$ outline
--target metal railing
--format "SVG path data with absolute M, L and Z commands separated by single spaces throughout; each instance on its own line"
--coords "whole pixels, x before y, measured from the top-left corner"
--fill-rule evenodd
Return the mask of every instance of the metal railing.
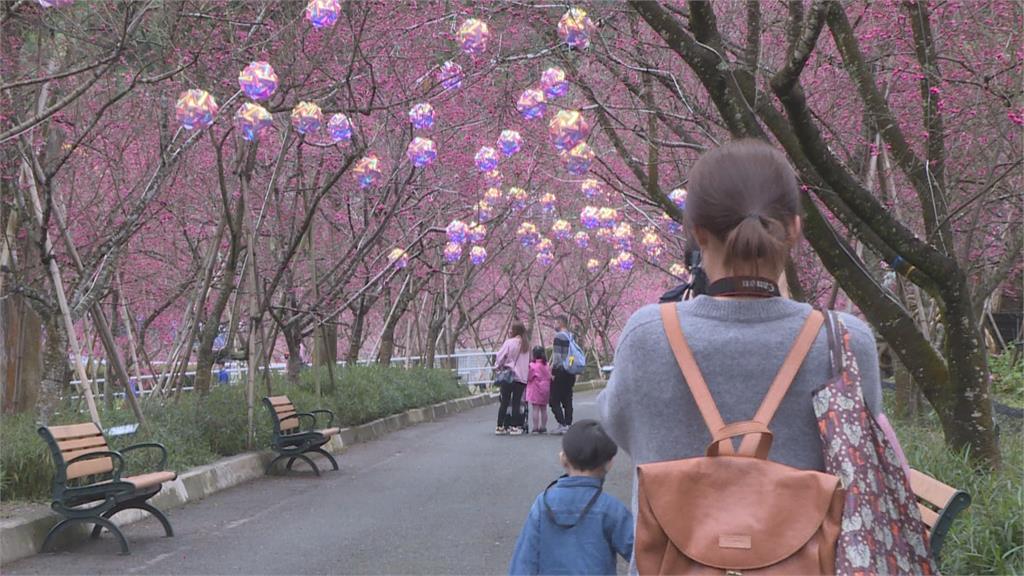
M 492 381 L 494 352 L 479 350 L 462 350 L 450 355 L 437 355 L 434 359 L 434 368 L 440 368 L 454 360 L 455 366 L 452 370 L 456 373 L 461 383 L 469 387 L 484 385 Z M 212 385 L 233 385 L 246 381 L 248 365 L 240 360 L 226 363 L 223 368 L 212 370 Z M 130 381 L 137 396 L 146 396 L 154 392 L 156 382 L 168 376 L 147 374 L 140 377 L 130 377 Z M 421 356 L 393 357 L 389 365 L 396 367 L 407 366 L 421 366 L 423 361 Z M 95 396 L 99 401 L 105 397 L 98 387 L 106 383 L 106 378 L 99 377 L 91 380 Z M 284 372 L 287 368 L 287 363 L 272 363 L 269 367 L 272 372 Z M 193 381 L 197 371 L 187 371 L 177 377 L 185 378 L 186 382 Z M 360 365 L 372 365 L 374 360 L 362 359 L 355 364 Z M 76 379 L 69 382 L 73 388 L 78 388 L 82 382 Z M 124 397 L 124 391 L 114 391 L 114 398 Z M 183 391 L 191 391 L 194 387 L 187 384 L 181 387 Z M 335 365 L 342 367 L 346 366 L 346 361 L 342 360 Z M 78 395 L 72 395 L 73 399 Z

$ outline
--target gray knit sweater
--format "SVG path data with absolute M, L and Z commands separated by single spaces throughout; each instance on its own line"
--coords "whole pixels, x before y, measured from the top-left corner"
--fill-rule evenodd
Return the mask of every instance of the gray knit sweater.
M 711 437 L 676 363 L 662 325 L 659 308 L 653 305 L 639 309 L 629 320 L 620 337 L 609 384 L 598 398 L 599 417 L 608 433 L 633 459 L 634 464 L 702 456 Z M 681 327 L 725 423 L 751 419 L 811 309 L 809 305 L 781 298 L 748 300 L 720 299 L 703 296 L 678 304 Z M 822 448 L 811 401 L 812 391 L 826 383 L 830 375 L 827 337 L 822 330 L 769 426 L 775 436 L 769 459 L 798 468 L 823 470 Z M 866 404 L 875 415 L 881 410 L 881 395 L 875 338 L 867 325 L 851 315 L 839 314 L 851 334 L 852 347 L 860 369 Z

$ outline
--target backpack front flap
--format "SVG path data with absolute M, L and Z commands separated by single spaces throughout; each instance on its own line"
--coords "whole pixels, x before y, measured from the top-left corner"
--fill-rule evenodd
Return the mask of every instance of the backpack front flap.
M 657 573 L 669 567 L 687 565 L 671 561 L 670 544 L 693 563 L 722 570 L 748 570 L 768 567 L 787 560 L 786 567 L 791 573 L 823 573 L 835 551 L 821 550 L 819 544 L 834 546 L 841 521 L 843 494 L 838 477 L 815 471 L 800 470 L 769 461 L 741 456 L 716 456 L 644 464 L 638 467 L 638 513 L 636 543 L 637 565 L 640 573 Z

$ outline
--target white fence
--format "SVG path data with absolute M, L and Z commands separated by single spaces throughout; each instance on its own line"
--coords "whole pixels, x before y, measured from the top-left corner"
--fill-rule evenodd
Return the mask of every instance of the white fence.
M 455 361 L 454 371 L 463 384 L 470 387 L 483 385 L 492 381 L 494 352 L 479 350 L 461 350 L 451 355 L 439 355 L 435 357 L 434 367 L 443 367 L 451 360 Z M 222 384 L 234 385 L 243 382 L 247 376 L 248 367 L 245 362 L 227 362 L 223 369 L 213 370 L 213 385 Z M 142 375 L 140 378 L 131 377 L 132 387 L 140 395 L 144 396 L 152 393 L 158 380 L 167 376 L 155 375 Z M 419 366 L 422 362 L 422 357 L 418 356 L 392 358 L 391 366 Z M 91 381 L 98 400 L 103 398 L 103 394 L 98 387 L 106 382 L 104 378 L 97 378 Z M 276 372 L 284 372 L 288 366 L 283 363 L 271 363 L 270 370 Z M 196 371 L 186 371 L 183 376 L 191 380 L 196 375 Z M 358 360 L 357 365 L 367 365 L 374 362 L 370 360 Z M 73 380 L 69 383 L 76 388 L 81 384 L 81 380 Z M 182 391 L 191 391 L 194 387 L 187 385 L 182 387 Z M 116 390 L 115 397 L 123 397 L 124 393 Z M 346 361 L 338 361 L 337 366 L 346 366 Z

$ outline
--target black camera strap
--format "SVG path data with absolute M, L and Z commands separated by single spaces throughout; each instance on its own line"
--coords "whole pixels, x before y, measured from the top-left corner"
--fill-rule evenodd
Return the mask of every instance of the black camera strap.
M 589 512 L 600 496 L 603 490 L 603 481 L 582 510 L 576 521 L 570 524 L 564 524 L 559 522 L 549 504 L 547 498 L 548 491 L 557 484 L 559 479 L 567 477 L 567 475 L 563 475 L 558 479 L 552 481 L 544 491 L 542 498 L 545 510 L 551 522 L 557 526 L 564 529 L 573 528 L 583 520 Z
M 756 277 L 739 276 L 722 278 L 711 283 L 704 293 L 709 296 L 727 296 L 756 297 L 765 298 L 782 296 L 778 284 L 768 279 Z

